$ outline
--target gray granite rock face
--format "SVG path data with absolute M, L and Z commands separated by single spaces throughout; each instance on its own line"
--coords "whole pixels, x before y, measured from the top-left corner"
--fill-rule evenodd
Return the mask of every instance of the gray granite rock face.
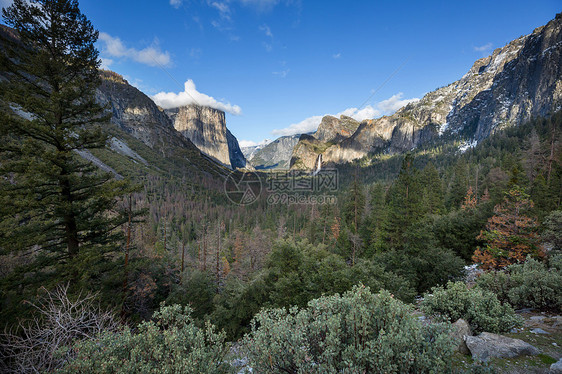
M 245 158 L 241 151 L 237 140 L 226 127 L 225 112 L 217 109 L 192 104 L 172 109 L 166 109 L 165 111 L 172 121 L 175 128 L 179 132 L 205 154 L 226 166 L 234 169 L 247 167 L 247 163 Z
M 562 108 L 562 12 L 546 25 L 535 29 L 531 34 L 521 37 L 494 51 L 490 56 L 477 60 L 472 67 L 461 79 L 427 94 L 419 101 L 410 103 L 392 115 L 362 122 L 355 133 L 323 151 L 325 163 L 345 163 L 376 152 L 401 153 L 440 138 L 461 141 L 459 149 L 463 151 L 483 140 L 496 130 L 521 124 L 533 117 L 545 116 Z
M 553 363 L 550 367 L 550 374 L 562 374 L 562 358 L 555 363 Z
M 458 344 L 457 349 L 460 353 L 467 355 L 471 353 L 466 344 L 465 339 L 466 336 L 472 336 L 472 332 L 467 322 L 463 319 L 459 319 L 459 320 L 452 324 L 453 330 L 452 334 Z
M 200 153 L 190 140 L 184 138 L 175 130 L 171 120 L 150 98 L 127 82 L 121 75 L 108 71 L 101 71 L 102 82 L 96 93 L 96 98 L 102 105 L 106 105 L 111 113 L 111 121 L 121 129 L 151 148 L 160 152 L 165 156 L 169 154 L 176 148 L 183 148 Z
M 536 355 L 540 353 L 538 349 L 531 345 L 519 339 L 510 338 L 500 335 L 484 332 L 477 336 L 466 336 L 465 339 L 466 344 L 472 355 L 473 359 L 480 361 L 487 361 L 490 357 L 501 358 L 512 358 L 524 355 Z
M 293 135 L 289 136 L 284 136 L 277 139 L 262 147 L 253 153 L 249 160 L 252 165 L 257 169 L 288 169 L 293 151 L 300 138 L 300 135 Z

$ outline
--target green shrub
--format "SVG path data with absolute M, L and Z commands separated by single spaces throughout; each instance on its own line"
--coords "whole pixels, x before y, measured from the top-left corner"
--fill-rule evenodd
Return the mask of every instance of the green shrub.
M 505 332 L 516 326 L 520 326 L 522 322 L 521 318 L 515 314 L 514 310 L 508 305 L 502 305 L 496 296 L 493 292 L 484 290 L 477 287 L 469 288 L 462 282 L 448 282 L 447 287 L 434 287 L 431 294 L 425 294 L 421 308 L 426 314 L 449 320 L 453 322 L 461 318 L 467 321 L 474 332 L 480 332 L 485 331 L 495 333 Z
M 172 306 L 163 306 L 153 315 L 154 321 L 144 322 L 138 326 L 138 332 L 134 333 L 127 327 L 117 333 L 106 333 L 95 339 L 84 341 L 69 349 L 75 350 L 76 358 L 68 363 L 59 373 L 194 373 L 224 373 L 231 372 L 230 366 L 223 361 L 228 349 L 224 342 L 224 333 L 217 333 L 214 327 L 209 323 L 202 329 L 195 326 L 189 306 L 182 309 L 178 304 Z
M 216 286 L 214 276 L 212 273 L 194 269 L 187 269 L 182 275 L 182 283 L 172 286 L 171 291 L 165 302 L 170 305 L 176 304 L 183 305 L 188 305 L 193 309 L 191 314 L 195 320 L 202 320 L 213 311 L 213 299 L 216 293 Z
M 264 310 L 253 319 L 250 332 L 243 341 L 250 365 L 257 373 L 365 373 L 413 373 L 446 372 L 454 349 L 454 345 L 449 334 L 450 328 L 449 324 L 436 324 L 424 325 L 413 315 L 410 307 L 395 299 L 386 290 L 376 295 L 371 293 L 368 287 L 356 286 L 342 296 L 338 294 L 309 301 L 307 308 L 300 310 L 296 307 Z
M 562 310 L 562 272 L 560 264 L 562 256 L 558 255 L 551 256 L 550 261 L 550 268 L 543 263 L 529 257 L 525 263 L 512 265 L 508 267 L 503 271 L 485 273 L 480 276 L 477 283 L 480 287 L 495 293 L 501 301 L 508 302 L 515 307 L 520 308 L 528 307 L 543 310 Z

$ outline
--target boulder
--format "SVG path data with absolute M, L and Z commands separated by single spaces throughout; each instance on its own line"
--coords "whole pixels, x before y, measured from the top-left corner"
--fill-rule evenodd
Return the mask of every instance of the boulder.
M 467 355 L 471 353 L 467 346 L 465 342 L 465 336 L 471 336 L 472 334 L 470 327 L 466 321 L 462 319 L 458 319 L 453 325 L 453 330 L 452 335 L 455 340 L 457 344 L 457 350 L 461 353 Z
M 550 374 L 562 374 L 562 358 L 555 363 L 553 363 L 550 367 Z
M 484 332 L 477 336 L 466 336 L 465 339 L 466 344 L 472 355 L 473 359 L 481 361 L 487 361 L 490 357 L 503 358 L 514 358 L 523 355 L 536 355 L 540 353 L 538 349 L 531 345 L 519 339 L 510 338 L 500 335 Z

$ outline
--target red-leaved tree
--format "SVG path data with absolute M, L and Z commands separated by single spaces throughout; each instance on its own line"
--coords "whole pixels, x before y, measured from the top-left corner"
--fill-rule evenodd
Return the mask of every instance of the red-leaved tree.
M 494 216 L 488 219 L 486 229 L 481 232 L 477 238 L 486 241 L 486 247 L 477 249 L 473 256 L 474 262 L 479 263 L 484 270 L 499 269 L 508 265 L 525 261 L 526 256 L 543 257 L 544 253 L 541 247 L 537 230 L 538 226 L 536 218 L 527 215 L 533 204 L 528 195 L 520 188 L 516 186 L 507 192 L 503 202 L 494 207 Z

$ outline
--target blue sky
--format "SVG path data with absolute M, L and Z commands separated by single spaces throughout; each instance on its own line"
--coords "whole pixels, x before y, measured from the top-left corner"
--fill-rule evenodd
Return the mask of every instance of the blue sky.
M 353 114 L 357 117 L 374 117 L 390 113 L 409 99 L 420 98 L 429 91 L 459 79 L 477 59 L 488 55 L 493 50 L 547 22 L 560 12 L 560 1 L 400 1 L 217 0 L 81 0 L 79 6 L 100 32 L 99 49 L 107 67 L 123 75 L 133 84 L 163 105 L 174 105 L 193 98 L 199 103 L 218 107 L 227 111 L 227 125 L 239 140 L 258 142 L 266 138 L 314 128 L 323 114 Z M 178 94 L 187 88 L 189 94 Z M 2 6 L 10 0 L 0 0 Z

